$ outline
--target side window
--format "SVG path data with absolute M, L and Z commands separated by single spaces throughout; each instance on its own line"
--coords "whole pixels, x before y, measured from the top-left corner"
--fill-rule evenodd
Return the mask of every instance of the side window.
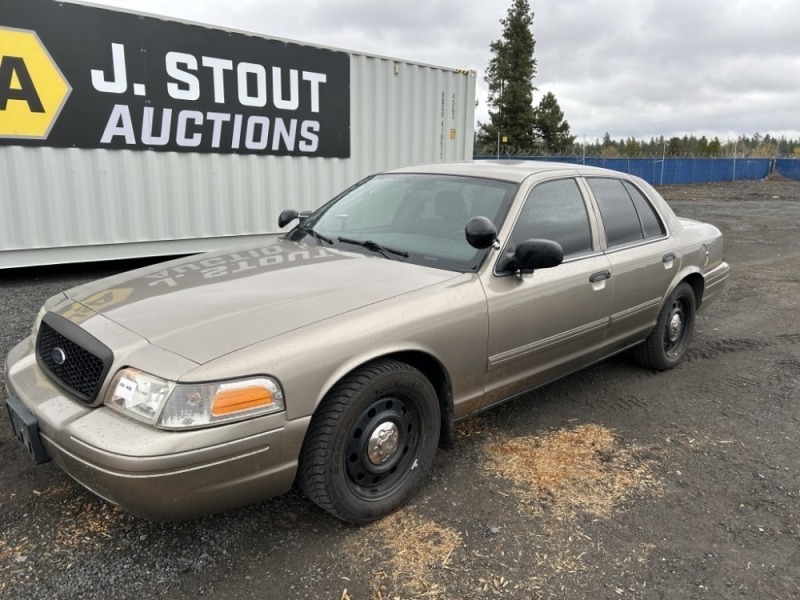
M 643 195 L 640 190 L 628 182 L 623 182 L 624 187 L 628 192 L 634 204 L 640 219 L 645 238 L 659 237 L 665 234 L 665 229 L 658 215 L 649 202 Z
M 541 183 L 533 188 L 529 194 L 518 220 L 511 234 L 510 245 L 515 246 L 521 242 L 531 238 L 548 239 L 558 242 L 562 247 L 565 258 L 592 251 L 591 229 L 582 195 L 576 181 L 572 178 Z
M 609 178 L 586 178 L 588 183 L 598 204 L 606 232 L 607 244 L 609 248 L 643 239 L 642 227 L 633 201 L 620 180 Z

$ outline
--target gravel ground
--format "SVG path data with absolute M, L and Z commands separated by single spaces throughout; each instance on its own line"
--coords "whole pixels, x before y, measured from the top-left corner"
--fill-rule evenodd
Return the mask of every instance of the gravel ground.
M 726 258 L 735 269 L 731 286 L 719 301 L 700 314 L 688 359 L 670 373 L 655 373 L 635 366 L 624 356 L 617 357 L 458 425 L 455 448 L 440 452 L 429 480 L 413 503 L 385 520 L 363 527 L 346 526 L 325 515 L 296 491 L 266 503 L 188 523 L 152 523 L 131 517 L 78 487 L 53 464 L 35 467 L 15 440 L 5 419 L 0 421 L 0 598 L 126 599 L 187 597 L 383 599 L 392 598 L 735 598 L 782 599 L 800 597 L 800 456 L 797 451 L 800 420 L 800 327 L 797 316 L 800 275 L 800 184 L 781 180 L 663 188 L 662 192 L 679 215 L 713 222 L 725 233 Z M 135 266 L 132 262 L 19 270 L 0 274 L 0 351 L 3 355 L 28 332 L 37 309 L 48 296 L 67 287 Z

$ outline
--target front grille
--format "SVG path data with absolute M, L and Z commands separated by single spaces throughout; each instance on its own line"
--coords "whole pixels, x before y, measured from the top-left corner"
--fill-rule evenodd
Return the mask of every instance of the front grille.
M 37 363 L 59 386 L 86 403 L 94 402 L 113 362 L 113 353 L 102 343 L 75 324 L 53 313 L 47 313 L 40 326 L 36 347 Z

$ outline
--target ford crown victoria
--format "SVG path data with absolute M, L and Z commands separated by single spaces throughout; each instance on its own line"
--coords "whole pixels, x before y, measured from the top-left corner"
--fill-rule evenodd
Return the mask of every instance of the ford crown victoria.
M 185 519 L 257 502 L 286 492 L 296 482 L 321 508 L 350 523 L 379 518 L 407 502 L 429 474 L 437 447 L 451 443 L 454 422 L 625 350 L 648 369 L 672 369 L 687 351 L 697 312 L 721 293 L 729 275 L 720 232 L 711 225 L 677 217 L 656 191 L 638 178 L 606 170 L 567 164 L 483 161 L 402 168 L 366 178 L 310 214 L 284 210 L 279 225 L 294 228 L 238 250 L 195 255 L 125 273 L 59 293 L 44 304 L 29 336 L 12 349 L 6 360 L 7 404 L 13 430 L 37 462 L 52 460 L 87 489 L 133 513 L 158 520 Z

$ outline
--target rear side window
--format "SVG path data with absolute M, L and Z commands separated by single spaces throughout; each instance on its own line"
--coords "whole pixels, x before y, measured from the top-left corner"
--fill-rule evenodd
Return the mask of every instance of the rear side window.
M 629 194 L 634 204 L 641 222 L 645 238 L 658 237 L 665 234 L 665 229 L 660 219 L 650 203 L 637 188 L 628 182 L 623 182 L 624 187 Z
M 596 199 L 603 221 L 606 233 L 607 244 L 610 248 L 665 234 L 663 225 L 652 207 L 644 196 L 633 186 L 618 179 L 604 178 L 588 178 L 587 181 Z
M 514 246 L 527 239 L 536 238 L 555 241 L 561 244 L 565 258 L 592 251 L 591 231 L 583 198 L 577 183 L 573 178 L 540 183 L 532 189 L 524 205 L 510 238 L 510 243 Z

